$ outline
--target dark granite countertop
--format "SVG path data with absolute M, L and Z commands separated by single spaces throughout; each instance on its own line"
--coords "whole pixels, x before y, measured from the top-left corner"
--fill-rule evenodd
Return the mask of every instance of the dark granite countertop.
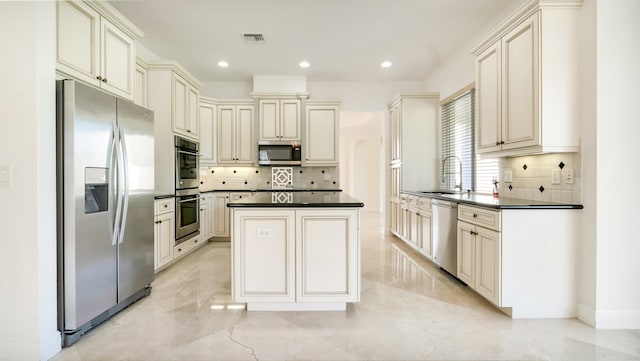
M 282 189 L 262 188 L 257 189 L 221 189 L 201 190 L 201 193 L 220 192 L 272 192 L 276 191 L 279 192 L 342 192 L 342 189 L 310 189 L 292 188 Z
M 420 191 L 401 191 L 401 192 L 417 196 L 450 201 L 458 203 L 466 204 L 499 209 L 583 209 L 582 204 L 565 203 L 553 202 L 501 197 L 494 197 L 491 195 L 470 193 L 440 194 L 428 193 Z
M 254 207 L 267 208 L 280 208 L 284 207 L 293 208 L 303 207 L 316 208 L 329 208 L 334 207 L 357 208 L 364 207 L 363 203 L 342 192 L 315 191 L 315 190 L 306 192 L 302 191 L 298 192 L 293 192 L 287 191 L 283 192 L 277 191 L 270 191 L 258 192 L 251 197 L 234 201 L 227 204 L 228 207 L 235 207 L 239 208 L 244 207 L 250 208 Z

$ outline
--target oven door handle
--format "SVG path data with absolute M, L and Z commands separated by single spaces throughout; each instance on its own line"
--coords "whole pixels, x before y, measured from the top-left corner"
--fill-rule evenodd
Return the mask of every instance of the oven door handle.
M 178 201 L 178 203 L 191 202 L 189 201 L 199 200 L 200 198 L 200 196 L 197 196 L 189 198 L 182 200 Z M 181 196 L 180 198 L 182 198 Z
M 177 149 L 176 153 L 181 153 L 191 155 L 197 156 L 200 155 L 196 152 L 192 152 L 186 151 L 179 149 Z

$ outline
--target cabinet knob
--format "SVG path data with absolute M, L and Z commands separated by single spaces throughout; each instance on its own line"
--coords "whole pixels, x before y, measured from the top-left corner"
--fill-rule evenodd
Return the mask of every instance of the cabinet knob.
M 473 216 L 473 218 L 477 218 L 477 214 L 474 213 Z
M 166 204 L 162 207 L 167 208 L 168 208 L 168 205 Z
M 500 144 L 505 144 L 505 142 L 503 141 L 501 141 Z
M 181 248 L 180 249 L 179 247 L 178 252 L 181 252 Z
M 155 221 L 155 224 L 159 224 L 163 222 L 160 220 L 159 221 Z
M 102 78 L 100 75 L 96 77 L 96 79 L 101 81 L 102 79 Z
M 105 82 L 107 82 L 107 78 L 103 78 L 102 81 L 103 82 L 107 83 Z
M 498 141 L 496 141 L 495 145 L 500 145 L 500 142 Z
M 191 130 L 187 129 L 187 132 L 191 133 Z

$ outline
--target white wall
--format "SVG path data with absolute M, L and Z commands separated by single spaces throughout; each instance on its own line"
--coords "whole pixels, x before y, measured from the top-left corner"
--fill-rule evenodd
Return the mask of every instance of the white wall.
M 340 112 L 340 182 L 342 189 L 365 204 L 364 211 L 381 212 L 384 194 L 379 190 L 384 189 L 384 161 L 385 149 L 383 145 L 383 138 L 385 126 L 385 112 Z
M 202 82 L 202 87 L 200 90 L 200 95 L 218 99 L 251 99 L 250 94 L 253 90 L 252 81 L 238 82 L 240 81 L 232 82 L 233 81 L 225 82 L 220 81 L 214 82 L 208 81 L 210 82 Z
M 0 360 L 27 360 L 48 359 L 60 350 L 60 338 L 56 328 L 56 290 L 55 159 L 55 2 L 0 2 L 0 43 L 3 47 L 3 55 L 0 59 L 0 69 L 4 70 L 1 88 L 2 130 L 0 134 L 0 164 L 12 165 L 13 185 L 9 188 L 0 188 L 0 224 L 3 259 L 0 263 L 0 290 L 1 295 L 0 320 Z
M 597 205 L 596 306 L 596 328 L 640 328 L 640 237 L 636 227 L 638 220 L 637 207 L 640 197 L 635 187 L 640 175 L 640 170 L 638 166 L 640 123 L 638 115 L 640 72 L 640 2 L 636 0 L 599 0 L 597 4 L 597 119 L 596 123 L 597 131 L 597 173 L 596 196 Z M 622 198 L 612 196 L 612 192 L 623 194 Z
M 596 102 L 597 98 L 596 87 L 596 0 L 585 0 L 580 11 L 580 69 L 579 86 L 581 90 L 580 99 L 581 141 L 583 184 L 583 205 L 580 242 L 578 249 L 578 318 L 590 325 L 595 327 L 596 291 L 596 239 L 597 219 L 596 214 L 597 206 L 596 193 L 598 165 L 595 160 L 597 154 L 596 137 L 597 131 Z

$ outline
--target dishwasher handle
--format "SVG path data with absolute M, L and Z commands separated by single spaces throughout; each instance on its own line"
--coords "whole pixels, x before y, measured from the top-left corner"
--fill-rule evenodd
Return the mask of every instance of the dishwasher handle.
M 440 200 L 432 199 L 432 205 L 441 207 L 445 207 L 452 208 L 452 209 L 457 208 L 458 204 L 454 202 L 444 201 Z

